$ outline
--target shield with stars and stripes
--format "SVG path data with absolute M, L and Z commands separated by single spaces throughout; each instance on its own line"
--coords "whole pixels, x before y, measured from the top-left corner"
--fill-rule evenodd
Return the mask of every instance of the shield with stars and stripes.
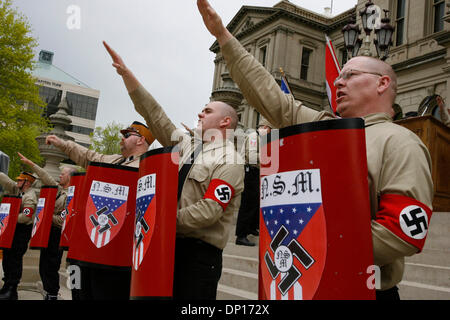
M 133 232 L 135 217 L 136 182 L 138 177 L 138 168 L 98 162 L 89 162 L 79 195 L 75 193 L 76 200 L 75 207 L 76 213 L 74 217 L 72 233 L 67 258 L 69 262 L 83 265 L 96 266 L 100 265 L 104 268 L 108 268 L 116 270 L 131 270 L 132 263 Z
M 4 249 L 11 248 L 17 220 L 21 206 L 21 197 L 17 196 L 5 195 L 2 200 L 0 204 L 0 248 Z
M 33 223 L 32 233 L 29 245 L 31 249 L 40 249 L 48 247 L 48 241 L 50 236 L 50 232 L 52 224 L 56 198 L 57 197 L 58 187 L 56 186 L 42 186 L 40 192 Z
M 261 138 L 260 203 L 259 276 L 259 298 L 277 300 L 356 299 L 372 299 L 375 291 L 367 287 L 367 280 L 371 275 L 366 272 L 367 268 L 373 264 L 373 252 L 371 239 L 370 204 L 368 193 L 368 177 L 365 143 L 364 123 L 362 119 L 341 119 L 307 123 L 272 131 L 270 134 Z
M 131 276 L 130 299 L 143 299 L 166 298 L 172 296 L 173 289 L 174 259 L 177 207 L 178 153 L 174 148 L 166 147 L 151 150 L 142 155 L 140 159 L 136 191 L 136 212 L 133 248 L 133 265 Z
M 64 217 L 62 213 L 61 216 L 64 220 L 61 231 L 60 246 L 63 250 L 68 250 L 73 229 L 76 214 L 77 214 L 80 208 L 79 201 L 77 201 L 80 195 L 84 181 L 85 173 L 72 173 L 69 185 L 65 206 Z
M 85 216 L 86 229 L 93 244 L 98 248 L 105 246 L 118 234 L 123 224 L 127 212 L 127 208 L 126 204 L 129 191 L 129 186 L 93 180 L 90 187 L 89 195 L 86 206 L 86 218 Z
M 156 173 L 142 176 L 138 181 L 137 188 L 136 211 L 136 218 L 133 248 L 133 264 L 135 269 L 137 271 L 148 249 L 155 224 L 156 208 L 155 190 L 156 186 Z

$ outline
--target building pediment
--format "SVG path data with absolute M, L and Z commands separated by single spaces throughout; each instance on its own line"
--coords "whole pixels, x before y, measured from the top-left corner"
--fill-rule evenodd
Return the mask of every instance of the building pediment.
M 313 27 L 317 30 L 321 30 L 325 33 L 328 33 L 332 30 L 342 27 L 347 24 L 350 17 L 355 11 L 355 9 L 351 9 L 335 17 L 329 17 L 319 14 L 310 11 L 294 5 L 287 1 L 281 1 L 272 8 L 252 6 L 243 6 L 233 18 L 227 26 L 227 28 L 238 40 L 250 35 L 255 32 L 261 30 L 264 26 L 272 23 L 277 20 L 284 19 L 298 23 L 308 25 Z M 216 40 L 210 48 L 210 51 L 217 53 L 220 49 Z

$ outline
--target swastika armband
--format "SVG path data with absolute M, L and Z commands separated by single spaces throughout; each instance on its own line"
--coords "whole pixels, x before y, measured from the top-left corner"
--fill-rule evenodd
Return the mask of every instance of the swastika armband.
M 222 180 L 218 179 L 213 179 L 210 183 L 206 192 L 203 199 L 210 199 L 216 202 L 225 210 L 230 202 L 234 194 L 234 190 L 232 186 L 226 182 Z
M 22 212 L 24 215 L 30 218 L 33 216 L 34 210 L 33 208 L 29 207 L 24 207 L 24 208 Z
M 422 251 L 428 231 L 429 223 L 432 213 L 431 209 L 422 203 L 412 198 L 405 196 L 390 194 L 386 194 L 381 196 L 379 207 L 375 221 L 382 225 L 403 240 Z

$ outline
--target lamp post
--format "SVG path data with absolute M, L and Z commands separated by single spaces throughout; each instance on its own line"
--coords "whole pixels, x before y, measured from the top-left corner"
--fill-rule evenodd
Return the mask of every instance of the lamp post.
M 390 20 L 388 16 L 388 10 L 384 10 L 385 14 L 385 17 L 381 19 L 381 23 L 379 27 L 375 27 L 374 15 L 377 11 L 372 1 L 373 0 L 368 0 L 364 8 L 359 13 L 365 34 L 364 47 L 365 48 L 362 55 L 370 56 L 370 35 L 374 30 L 376 37 L 374 43 L 377 53 L 379 59 L 386 60 L 389 54 L 389 50 L 392 43 L 392 36 L 395 29 L 390 24 Z M 359 50 L 362 46 L 362 40 L 358 37 L 361 33 L 360 29 L 356 21 L 356 17 L 353 16 L 347 25 L 342 30 L 344 37 L 345 46 L 350 57 L 358 56 Z

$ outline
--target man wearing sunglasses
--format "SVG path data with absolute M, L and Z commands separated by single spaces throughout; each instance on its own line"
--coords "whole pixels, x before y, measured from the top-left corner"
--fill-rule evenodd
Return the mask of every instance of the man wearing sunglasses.
M 115 164 L 135 167 L 139 167 L 139 156 L 146 152 L 154 140 L 153 136 L 148 127 L 138 121 L 134 121 L 129 127 L 120 131 L 123 136 L 120 142 L 120 146 L 121 154 L 109 155 L 101 154 L 86 148 L 70 140 L 63 140 L 54 135 L 47 136 L 46 141 L 47 144 L 55 146 L 63 152 L 78 165 L 85 169 L 90 161 Z
M 365 121 L 368 169 L 369 193 L 371 203 L 372 235 L 374 254 L 374 262 L 381 268 L 381 288 L 377 292 L 377 299 L 399 299 L 396 285 L 402 280 L 405 256 L 409 256 L 421 251 L 424 244 L 428 222 L 424 226 L 421 240 L 404 231 L 402 224 L 401 213 L 411 207 L 421 212 L 423 219 L 430 220 L 432 207 L 433 189 L 430 154 L 425 146 L 414 133 L 402 127 L 392 123 L 393 109 L 397 88 L 397 77 L 389 65 L 377 59 L 369 57 L 355 57 L 347 62 L 335 83 L 337 90 L 337 111 L 343 118 L 362 117 Z M 333 114 L 326 111 L 318 112 L 307 107 L 290 95 L 284 94 L 272 76 L 239 42 L 224 26 L 220 17 L 206 0 L 197 0 L 197 5 L 207 29 L 217 40 L 231 76 L 248 102 L 253 107 L 277 128 L 285 127 L 301 123 L 336 118 Z

